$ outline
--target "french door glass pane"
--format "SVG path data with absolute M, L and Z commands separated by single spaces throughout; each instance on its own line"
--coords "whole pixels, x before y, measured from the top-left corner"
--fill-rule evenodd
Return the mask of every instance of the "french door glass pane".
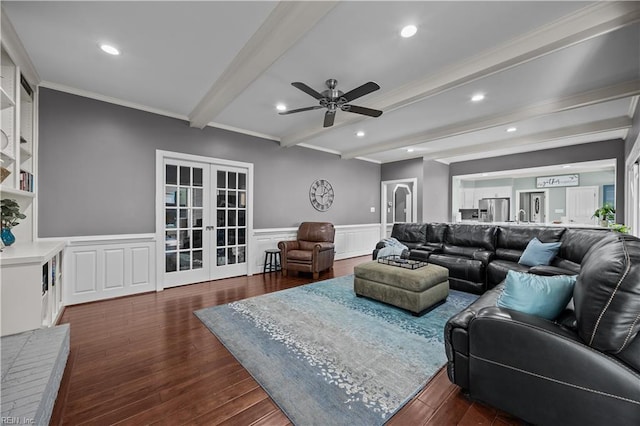
M 187 271 L 193 269 L 201 269 L 203 265 L 203 219 L 204 215 L 203 206 L 203 179 L 204 173 L 202 167 L 166 165 L 165 170 L 165 268 L 166 272 Z
M 167 251 L 177 250 L 177 231 L 167 231 L 165 237 L 165 243 L 166 251 L 169 252 Z
M 247 182 L 246 173 L 220 170 L 216 173 L 217 180 L 216 189 L 217 193 L 216 230 L 216 253 L 218 266 L 240 263 L 246 263 L 246 217 L 247 197 L 246 186 Z
M 174 253 L 166 253 L 166 259 L 165 263 L 166 267 L 166 272 L 175 272 L 177 267 L 176 260 L 177 253 L 173 252 Z
M 177 210 L 175 209 L 166 209 L 165 216 L 166 217 L 165 224 L 166 228 L 177 228 Z
M 178 183 L 177 180 L 177 166 L 173 165 L 166 165 L 166 184 L 171 184 L 175 185 Z
M 200 187 L 204 186 L 203 185 L 203 170 L 200 168 L 193 168 L 193 186 Z
M 165 205 L 168 206 L 176 206 L 177 194 L 177 187 L 172 186 L 168 186 L 166 187 L 165 198 Z

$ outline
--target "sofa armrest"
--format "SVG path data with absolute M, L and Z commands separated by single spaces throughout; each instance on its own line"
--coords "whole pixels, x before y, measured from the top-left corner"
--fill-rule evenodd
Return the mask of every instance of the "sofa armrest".
M 637 424 L 640 419 L 640 373 L 630 368 L 616 358 L 587 346 L 575 333 L 551 321 L 519 312 L 495 307 L 485 307 L 469 322 L 469 391 L 472 398 L 477 398 L 533 423 L 540 424 L 608 424 L 611 420 L 611 413 L 615 413 L 617 423 L 624 424 Z
M 383 241 L 379 241 L 376 245 L 375 249 L 379 250 L 380 249 L 384 248 L 386 245 L 387 244 Z
M 330 242 L 316 242 L 314 246 L 314 251 L 322 252 L 323 251 L 329 250 L 333 250 L 335 246 L 335 244 Z
M 533 274 L 546 276 L 565 275 L 576 275 L 576 273 L 567 269 L 562 268 L 549 265 L 540 265 L 529 268 L 528 272 Z
M 474 252 L 473 251 L 472 258 L 475 260 L 479 260 L 484 264 L 482 265 L 486 266 L 493 260 L 495 256 L 495 252 L 491 251 L 483 250 L 479 250 Z
M 290 250 L 294 250 L 299 249 L 299 242 L 296 240 L 290 240 L 286 241 L 282 241 L 278 242 L 278 247 L 281 251 L 283 255 L 282 257 L 286 257 L 285 253 Z

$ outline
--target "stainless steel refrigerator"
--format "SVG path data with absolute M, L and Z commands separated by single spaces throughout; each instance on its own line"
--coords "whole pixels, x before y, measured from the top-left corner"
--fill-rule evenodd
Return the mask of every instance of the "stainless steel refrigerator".
M 510 204 L 510 198 L 485 198 L 480 200 L 479 201 L 479 211 L 480 209 L 479 217 L 482 222 L 505 222 L 509 220 Z

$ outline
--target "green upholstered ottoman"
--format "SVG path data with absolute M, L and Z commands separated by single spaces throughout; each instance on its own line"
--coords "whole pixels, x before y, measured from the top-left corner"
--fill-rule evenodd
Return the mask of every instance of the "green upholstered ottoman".
M 354 290 L 357 296 L 363 296 L 405 309 L 416 315 L 420 315 L 445 301 L 449 292 L 448 269 L 437 265 L 429 264 L 421 268 L 411 269 L 383 264 L 375 261 L 357 265 L 354 269 L 355 276 L 354 281 Z

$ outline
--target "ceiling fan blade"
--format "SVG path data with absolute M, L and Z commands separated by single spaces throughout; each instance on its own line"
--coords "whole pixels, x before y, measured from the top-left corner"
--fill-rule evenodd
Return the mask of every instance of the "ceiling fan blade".
M 301 112 L 306 111 L 319 109 L 323 108 L 322 106 L 318 105 L 316 106 L 314 106 L 302 108 L 291 110 L 280 112 L 279 111 L 279 115 L 284 115 Z
M 347 102 L 349 102 L 379 89 L 380 87 L 377 83 L 373 82 L 368 82 L 344 94 L 342 97 L 346 99 Z
M 320 99 L 324 97 L 321 94 L 304 83 L 300 82 L 293 82 L 292 85 L 293 86 L 304 92 L 317 99 Z
M 343 105 L 341 110 L 345 111 L 374 117 L 378 117 L 382 115 L 383 111 L 373 109 L 354 105 Z
M 327 111 L 325 114 L 324 123 L 323 127 L 329 127 L 333 126 L 335 117 L 335 111 Z

